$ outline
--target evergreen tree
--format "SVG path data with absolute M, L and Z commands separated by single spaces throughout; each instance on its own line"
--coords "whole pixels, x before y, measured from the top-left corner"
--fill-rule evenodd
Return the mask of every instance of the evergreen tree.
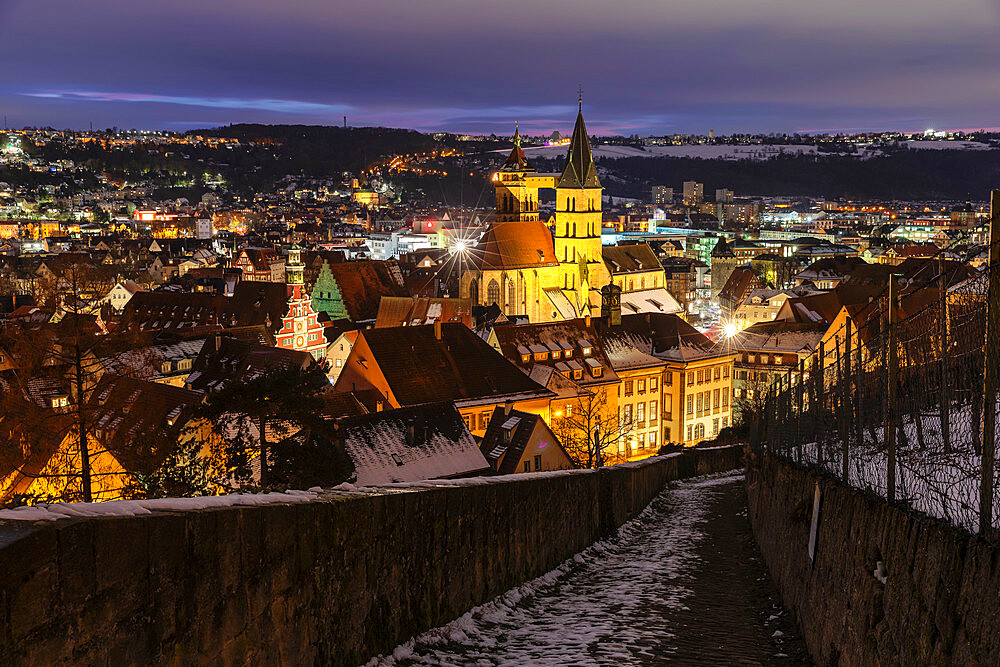
M 293 437 L 306 427 L 322 431 L 325 424 L 321 414 L 323 406 L 322 393 L 329 389 L 329 381 L 320 363 L 312 363 L 306 368 L 275 365 L 258 374 L 231 381 L 218 391 L 211 393 L 195 415 L 212 421 L 220 438 L 213 454 L 213 464 L 229 478 L 218 482 L 234 487 L 259 484 L 262 489 L 283 481 L 279 479 L 272 479 L 271 472 L 276 465 L 276 455 L 283 459 L 277 467 L 284 471 L 293 468 L 296 454 L 296 448 L 288 445 Z M 255 481 L 254 467 L 260 470 Z

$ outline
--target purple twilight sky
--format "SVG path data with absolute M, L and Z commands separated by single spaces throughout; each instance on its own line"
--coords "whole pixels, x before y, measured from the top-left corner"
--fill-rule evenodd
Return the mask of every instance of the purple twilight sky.
M 977 128 L 1000 126 L 997 109 L 1000 98 L 1000 8 L 995 0 L 837 0 L 574 0 L 482 2 L 475 0 L 367 0 L 351 3 L 327 0 L 0 0 L 0 110 L 10 126 L 107 127 L 178 130 L 236 122 L 340 124 L 345 113 L 351 125 L 382 125 L 431 130 L 510 133 L 515 119 L 529 132 L 571 131 L 578 83 L 583 86 L 586 115 L 591 133 L 790 132 L 878 129 Z

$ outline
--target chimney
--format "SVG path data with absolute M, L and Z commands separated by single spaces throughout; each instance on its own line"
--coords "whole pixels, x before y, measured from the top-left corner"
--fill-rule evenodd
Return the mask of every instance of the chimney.
M 505 403 L 504 408 L 504 412 L 505 416 L 509 416 L 513 408 L 513 401 L 508 399 Z
M 434 322 L 433 326 L 434 328 L 434 336 L 436 340 L 440 341 L 442 338 L 442 326 L 440 320 Z
M 585 324 L 586 328 L 591 326 L 591 315 L 587 314 L 584 319 Z
M 382 412 L 384 409 L 384 401 L 382 400 L 377 400 L 376 403 L 376 412 Z

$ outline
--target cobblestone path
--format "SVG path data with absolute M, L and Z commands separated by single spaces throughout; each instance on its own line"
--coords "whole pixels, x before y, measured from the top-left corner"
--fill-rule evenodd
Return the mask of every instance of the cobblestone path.
M 658 496 L 641 515 L 624 526 L 615 537 L 599 542 L 543 577 L 512 590 L 447 625 L 429 631 L 370 663 L 374 665 L 657 665 L 785 665 L 808 664 L 808 658 L 793 621 L 779 606 L 773 586 L 750 533 L 742 474 L 704 477 L 673 484 Z

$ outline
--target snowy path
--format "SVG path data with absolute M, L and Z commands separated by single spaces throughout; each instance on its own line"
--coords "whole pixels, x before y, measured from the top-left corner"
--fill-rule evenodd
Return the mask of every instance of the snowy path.
M 794 625 L 774 604 L 773 588 L 753 544 L 746 517 L 742 474 L 700 478 L 675 484 L 659 495 L 638 517 L 621 528 L 615 537 L 596 544 L 546 575 L 510 591 L 449 624 L 425 633 L 368 664 L 531 665 L 731 664 L 798 664 L 806 659 Z

